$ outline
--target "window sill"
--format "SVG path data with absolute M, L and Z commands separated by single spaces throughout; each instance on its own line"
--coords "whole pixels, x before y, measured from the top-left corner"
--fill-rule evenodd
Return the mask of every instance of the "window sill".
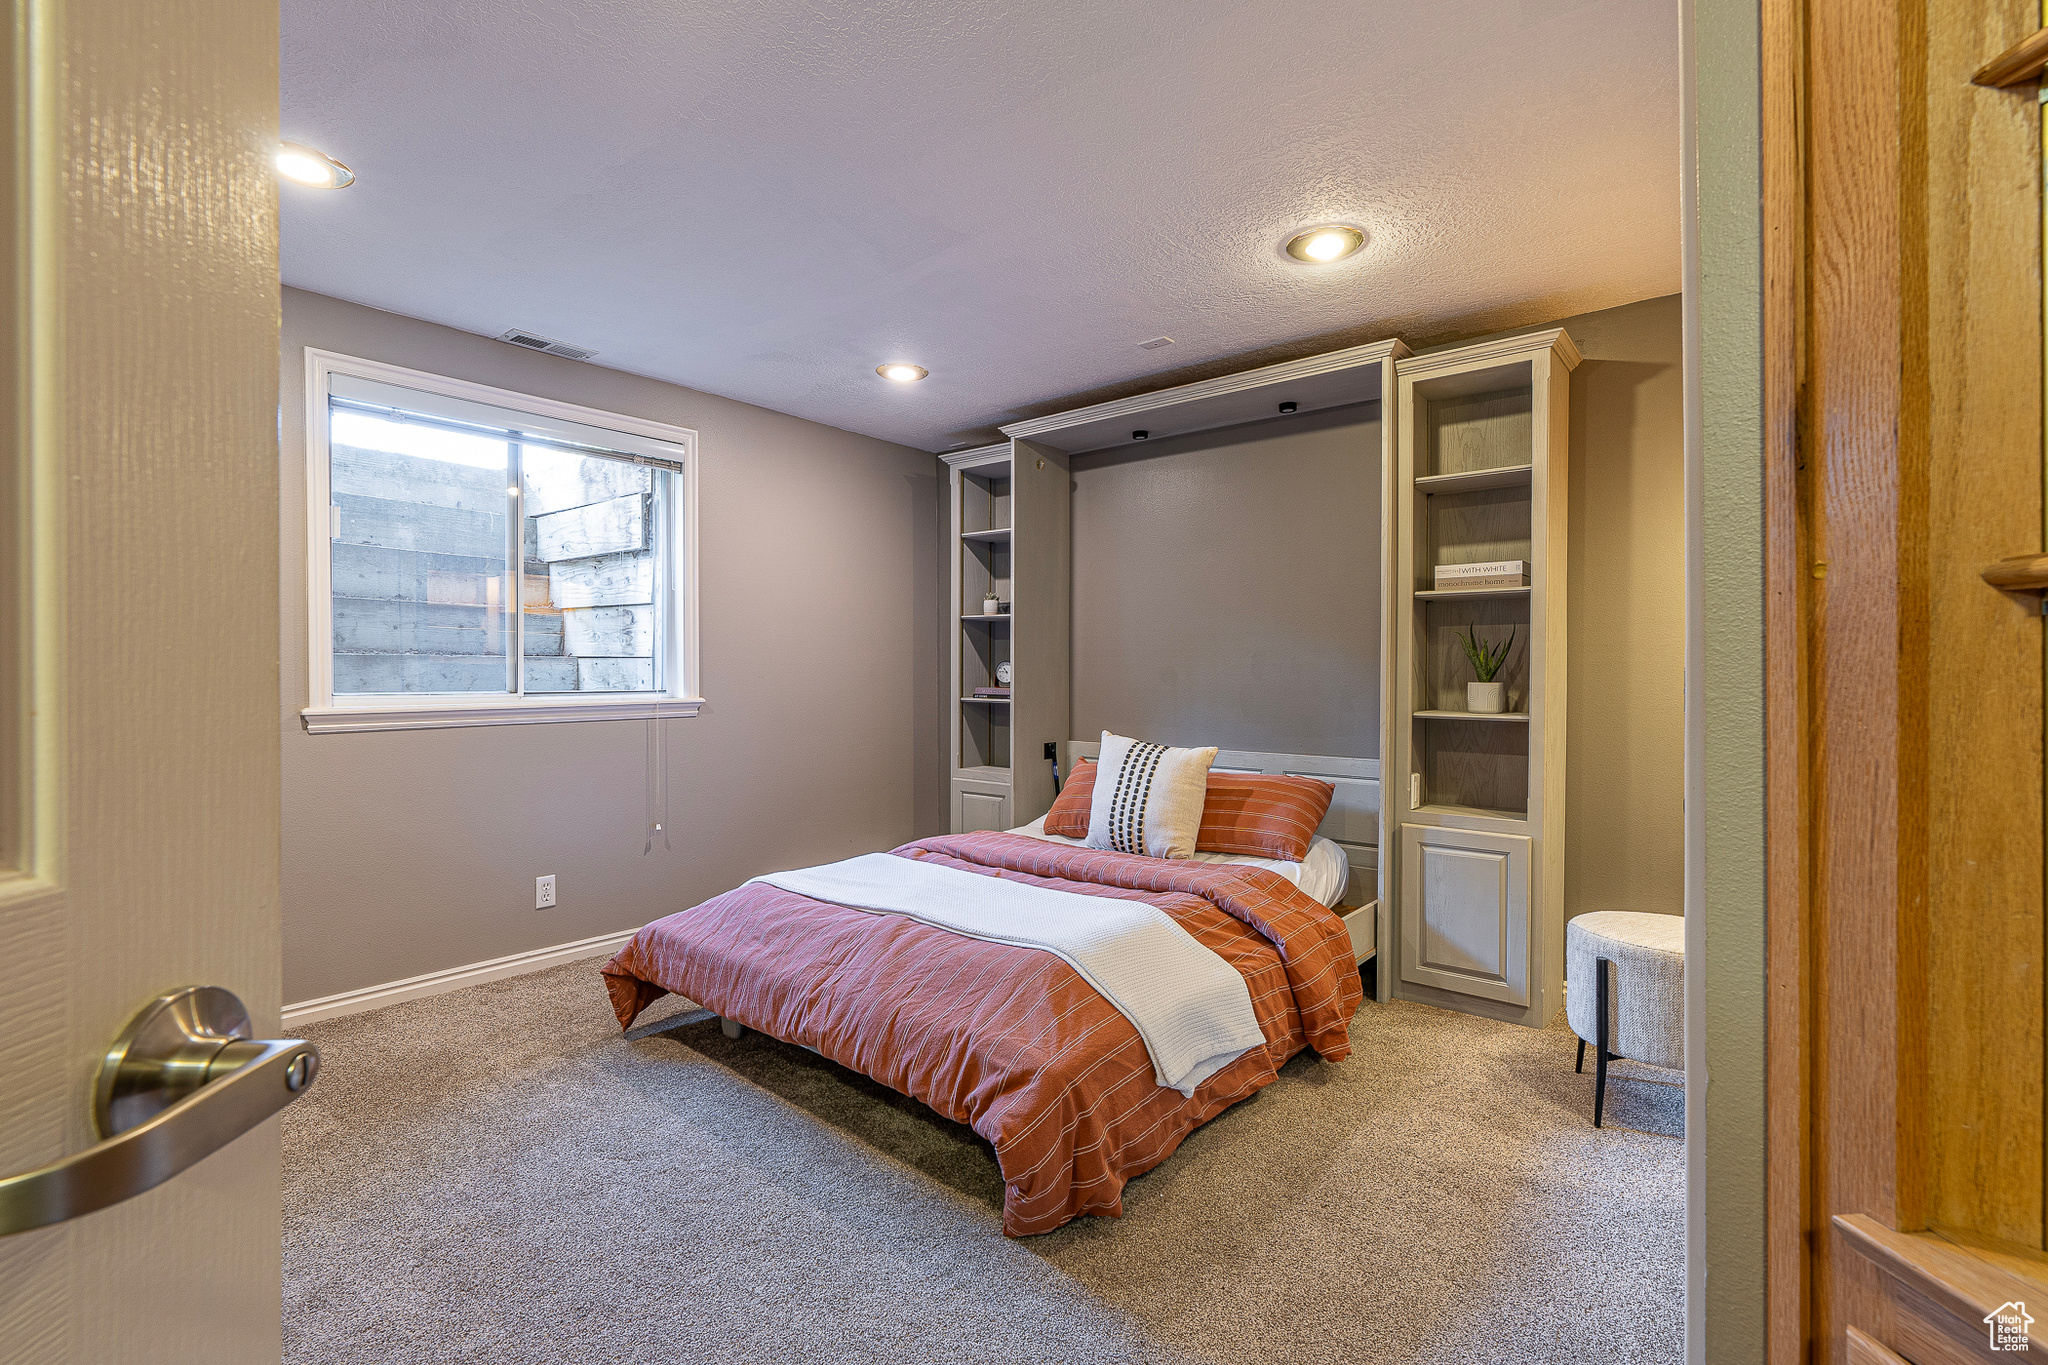
M 307 734 L 319 734 L 616 720 L 695 717 L 705 703 L 702 698 L 650 698 L 636 697 L 598 700 L 520 701 L 451 704 L 355 705 L 305 708 L 300 715 Z

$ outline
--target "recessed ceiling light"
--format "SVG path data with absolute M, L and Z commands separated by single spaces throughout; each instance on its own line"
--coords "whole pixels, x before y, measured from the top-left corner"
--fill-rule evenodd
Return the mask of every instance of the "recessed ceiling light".
M 878 366 L 876 372 L 883 377 L 896 382 L 909 383 L 924 379 L 930 373 L 923 367 L 903 362 L 889 362 Z
M 1307 229 L 1295 235 L 1286 243 L 1285 253 L 1294 259 L 1314 264 L 1334 262 L 1355 253 L 1364 243 L 1364 233 L 1349 225 L 1334 224 Z
M 343 163 L 313 148 L 299 144 L 287 142 L 280 144 L 274 163 L 279 174 L 296 183 L 315 188 L 338 189 L 350 185 L 355 179 L 354 172 Z

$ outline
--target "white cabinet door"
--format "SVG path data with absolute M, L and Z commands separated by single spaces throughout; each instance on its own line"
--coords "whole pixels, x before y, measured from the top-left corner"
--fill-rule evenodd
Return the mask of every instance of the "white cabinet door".
M 1529 999 L 1529 897 L 1532 840 L 1528 837 L 1417 825 L 1401 826 L 1402 979 L 1407 982 L 1502 1002 L 1526 1005 Z
M 1009 795 L 957 788 L 954 794 L 953 832 L 959 833 L 1009 829 L 1011 825 L 1008 817 Z
M 99 1059 L 143 1004 L 186 985 L 220 985 L 241 998 L 260 1038 L 277 1036 L 280 1006 L 278 515 L 279 362 L 277 192 L 269 155 L 278 130 L 278 6 L 274 0 L 135 6 L 50 0 L 15 8 L 7 74 L 9 186 L 0 187 L 12 272 L 0 295 L 9 340 L 0 403 L 14 429 L 0 447 L 0 617 L 8 638 L 0 643 L 0 874 L 0 1179 L 26 1174 L 98 1145 L 91 1121 Z M 281 1355 L 279 1125 L 267 1121 L 152 1190 L 69 1221 L 0 1236 L 0 1357 L 10 1365 L 277 1365 Z M 132 1166 L 44 1186 L 85 1196 L 171 1155 L 131 1141 Z M 204 592 L 165 567 L 204 566 Z

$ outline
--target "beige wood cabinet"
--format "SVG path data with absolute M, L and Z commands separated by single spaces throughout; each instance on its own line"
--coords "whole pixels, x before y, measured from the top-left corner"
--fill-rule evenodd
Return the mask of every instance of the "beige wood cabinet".
M 1028 442 L 1005 443 L 942 456 L 949 468 L 951 595 L 946 611 L 952 618 L 951 817 L 952 832 L 1011 828 L 1046 813 L 1055 794 L 1049 744 L 1067 738 L 1069 685 L 1069 467 L 1063 451 L 1033 449 Z M 1009 686 L 1006 696 L 977 696 L 975 690 Z M 985 607 L 992 595 L 998 609 Z
M 1528 836 L 1407 823 L 1402 827 L 1400 857 L 1407 874 L 1402 881 L 1402 979 L 1446 991 L 1516 1005 L 1530 1003 L 1530 869 L 1532 841 Z
M 1395 459 L 1387 474 L 1386 672 L 1388 808 L 1400 832 L 1384 865 L 1389 903 L 1398 907 L 1395 996 L 1541 1028 L 1563 1005 L 1566 623 L 1569 377 L 1580 356 L 1566 332 L 1553 329 L 1395 361 Z M 1499 673 L 1501 711 L 1484 710 L 1466 684 L 1478 681 L 1464 641 L 1507 649 Z M 1476 587 L 1449 586 L 1443 568 L 1519 563 L 1523 573 Z

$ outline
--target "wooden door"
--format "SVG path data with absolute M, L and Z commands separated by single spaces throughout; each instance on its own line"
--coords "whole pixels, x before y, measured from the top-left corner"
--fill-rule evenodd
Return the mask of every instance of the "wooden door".
M 1993 1359 L 1988 1318 L 2017 1301 L 2048 1325 L 2044 1125 L 2043 642 L 2040 592 L 2002 591 L 1983 577 L 2000 559 L 2043 551 L 2041 150 L 2036 81 L 2001 90 L 1971 82 L 1979 66 L 2039 28 L 2038 0 L 1766 0 L 1762 7 L 1767 793 L 1767 1358 L 1776 1365 L 1902 1357 L 1917 1363 Z
M 1406 823 L 1401 826 L 1402 980 L 1477 998 L 1526 1005 L 1529 999 L 1530 837 Z
M 276 242 L 277 7 L 266 0 L 10 0 L 0 224 L 11 267 L 0 272 L 7 328 L 0 332 L 0 965 L 0 1176 L 36 1167 L 91 1144 L 90 1089 L 99 1056 L 139 1005 L 186 984 L 223 985 L 247 1003 L 258 1033 L 275 1035 L 280 1005 L 277 414 L 279 300 Z M 276 1123 L 268 1123 L 147 1194 L 67 1223 L 0 1239 L 0 1352 L 12 1365 L 275 1362 L 279 1357 L 280 1201 Z

